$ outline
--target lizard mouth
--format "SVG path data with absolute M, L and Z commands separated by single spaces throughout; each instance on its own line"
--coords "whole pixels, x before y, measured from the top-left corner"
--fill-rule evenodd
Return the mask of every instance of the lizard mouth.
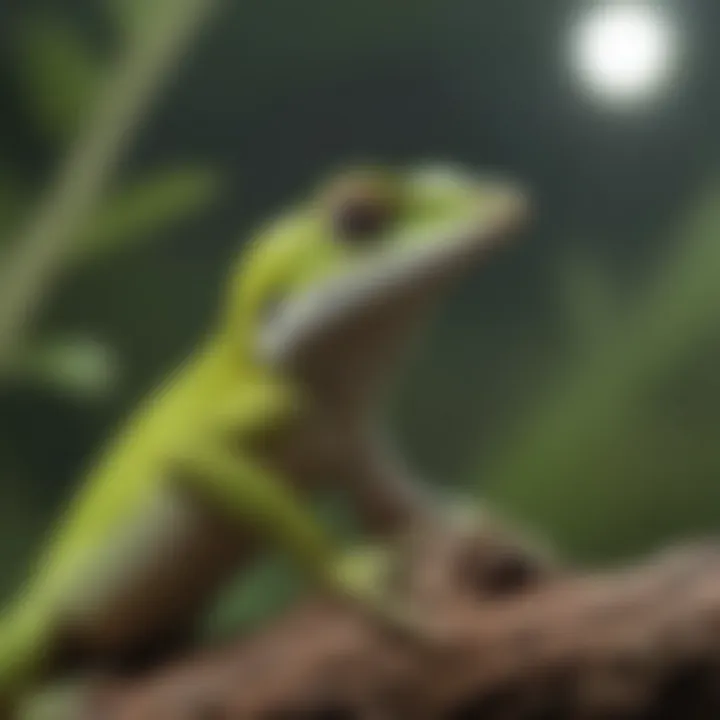
M 420 231 L 408 231 L 407 237 L 398 237 L 392 247 L 364 261 L 352 270 L 327 278 L 318 285 L 284 302 L 264 326 L 259 341 L 259 351 L 275 366 L 311 387 L 316 394 L 352 405 L 373 395 L 388 374 L 399 352 L 445 292 L 471 270 L 493 255 L 494 251 L 525 225 L 529 207 L 526 195 L 516 187 L 502 186 L 493 192 L 493 202 L 479 202 L 477 214 L 461 221 L 450 222 Z

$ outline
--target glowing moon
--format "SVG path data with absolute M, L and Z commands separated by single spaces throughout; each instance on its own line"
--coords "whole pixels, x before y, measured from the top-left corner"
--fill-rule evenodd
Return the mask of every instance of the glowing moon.
M 585 90 L 597 97 L 616 102 L 633 102 L 657 95 L 666 86 L 674 70 L 678 44 L 675 29 L 668 15 L 652 0 L 639 1 L 608 0 L 594 3 L 579 17 L 572 34 L 573 67 Z

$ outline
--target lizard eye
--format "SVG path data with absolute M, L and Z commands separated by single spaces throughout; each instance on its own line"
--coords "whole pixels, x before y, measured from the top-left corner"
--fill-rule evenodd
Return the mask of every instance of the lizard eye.
M 390 208 L 376 198 L 368 197 L 357 197 L 347 199 L 335 209 L 333 220 L 334 228 L 340 239 L 348 241 L 362 241 L 375 238 L 389 225 L 391 218 Z
M 333 230 L 339 241 L 353 243 L 372 242 L 387 229 L 394 219 L 397 211 L 397 203 L 393 194 L 385 183 L 380 182 L 373 178 L 355 177 L 337 183 L 332 189 L 328 200 Z

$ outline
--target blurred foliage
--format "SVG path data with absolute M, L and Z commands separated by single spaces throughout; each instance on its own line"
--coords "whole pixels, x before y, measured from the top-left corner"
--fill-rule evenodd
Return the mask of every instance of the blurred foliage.
M 84 112 L 91 102 L 103 77 L 103 71 L 108 59 L 100 56 L 74 24 L 61 17 L 44 15 L 26 19 L 21 25 L 15 41 L 15 56 L 16 80 L 38 131 L 48 140 L 59 145 L 67 143 L 78 130 Z
M 23 17 L 13 41 L 15 79 L 35 132 L 54 146 L 56 157 L 60 157 L 82 127 L 106 74 L 112 67 L 113 56 L 99 51 L 71 21 L 55 12 L 40 14 L 36 11 Z M 144 175 L 124 180 L 96 210 L 75 240 L 66 264 L 76 266 L 106 259 L 141 242 L 155 241 L 187 219 L 207 209 L 219 195 L 220 179 L 218 172 L 204 165 L 186 163 L 181 165 L 147 169 Z M 88 397 L 110 390 L 119 378 L 118 363 L 111 359 L 114 354 L 109 347 L 100 352 L 96 341 L 70 338 L 65 341 L 53 339 L 46 343 L 38 339 L 24 349 L 4 380 L 21 379 L 25 382 L 34 378 L 45 386 L 57 386 L 61 391 L 77 392 L 79 398 Z M 3 238 L 11 238 L 15 229 L 34 212 L 34 191 L 21 188 L 21 174 L 6 164 L 0 174 L 0 250 Z M 132 42 L 132 29 L 139 23 L 138 14 L 148 12 L 138 3 L 112 2 L 108 16 L 116 21 L 119 44 Z
M 76 245 L 75 261 L 82 262 L 95 256 L 102 258 L 117 250 L 122 250 L 133 244 L 158 236 L 168 227 L 186 217 L 206 208 L 218 194 L 218 178 L 216 172 L 199 167 L 176 167 L 151 174 L 118 192 L 105 203 L 90 221 Z
M 709 405 L 720 406 L 720 395 L 706 395 L 712 384 L 694 374 L 702 357 L 717 357 L 720 326 L 720 189 L 714 182 L 705 189 L 669 242 L 669 256 L 619 309 L 611 299 L 618 296 L 592 265 L 571 266 L 571 293 L 564 299 L 574 320 L 567 325 L 575 331 L 568 359 L 560 364 L 537 405 L 519 413 L 518 429 L 505 439 L 504 450 L 481 473 L 484 493 L 546 528 L 562 545 L 588 557 L 615 555 L 645 549 L 661 539 L 717 527 L 720 503 L 720 461 L 716 422 L 697 414 Z M 702 383 L 702 403 L 692 393 L 692 385 Z
M 107 345 L 87 337 L 72 337 L 67 336 L 55 339 L 46 338 L 36 346 L 31 343 L 26 345 L 18 358 L 13 371 L 14 379 L 37 385 L 53 391 L 62 391 L 68 394 L 75 400 L 83 400 L 96 401 L 107 398 L 113 390 L 117 389 L 120 379 L 120 363 L 116 353 Z
M 210 643 L 219 638 L 227 637 L 238 632 L 249 631 L 267 621 L 288 606 L 296 599 L 305 586 L 295 567 L 284 558 L 274 556 L 260 560 L 254 567 L 250 567 L 224 591 L 198 630 L 203 642 Z

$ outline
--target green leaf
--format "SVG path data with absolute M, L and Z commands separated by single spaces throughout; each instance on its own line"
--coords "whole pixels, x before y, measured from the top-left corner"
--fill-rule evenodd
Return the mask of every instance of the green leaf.
M 110 18 L 114 21 L 122 35 L 128 36 L 132 36 L 142 25 L 147 23 L 151 18 L 152 13 L 163 12 L 162 3 L 154 2 L 148 2 L 148 0 L 107 0 L 107 8 Z
M 88 400 L 103 399 L 116 389 L 120 376 L 120 364 L 115 352 L 111 347 L 87 337 L 58 337 L 27 346 L 17 360 L 12 377 L 70 395 L 77 399 Z
M 216 172 L 200 168 L 187 167 L 160 171 L 154 175 L 136 182 L 111 196 L 89 222 L 77 243 L 76 260 L 84 261 L 101 254 L 114 251 L 156 236 L 171 225 L 179 222 L 204 209 L 217 197 L 219 184 Z
M 18 82 L 34 115 L 39 130 L 52 140 L 65 141 L 74 134 L 96 90 L 103 69 L 100 60 L 91 50 L 86 42 L 71 24 L 54 17 L 36 17 L 22 25 L 16 42 Z
M 598 542 L 612 524 L 615 534 L 636 526 L 640 511 L 646 511 L 649 503 L 657 509 L 648 487 L 657 472 L 657 452 L 645 445 L 638 451 L 640 441 L 655 431 L 654 419 L 658 411 L 652 399 L 667 387 L 671 374 L 699 356 L 716 335 L 720 316 L 720 204 L 720 188 L 714 183 L 700 193 L 697 203 L 676 231 L 672 251 L 628 307 L 595 351 L 571 362 L 559 377 L 550 380 L 540 401 L 527 415 L 518 418 L 514 432 L 507 436 L 494 461 L 483 467 L 484 491 L 494 501 L 511 506 L 515 515 L 534 519 L 555 532 L 556 538 L 588 547 Z M 675 480 L 687 489 L 693 477 Z M 711 455 L 707 452 L 702 462 L 711 467 Z
M 591 256 L 588 250 L 573 250 L 561 266 L 561 276 L 558 284 L 563 294 L 564 312 L 573 344 L 580 354 L 593 352 L 614 329 L 619 315 L 618 290 L 598 257 Z
M 0 247 L 5 239 L 12 231 L 14 225 L 20 216 L 24 208 L 24 193 L 19 184 L 13 176 L 12 172 L 8 168 L 0 166 Z
M 243 571 L 220 597 L 208 616 L 201 625 L 200 634 L 203 643 L 210 643 L 257 628 L 278 615 L 289 606 L 291 602 L 299 596 L 303 583 L 295 568 L 282 557 L 270 557 L 258 562 L 253 568 Z

